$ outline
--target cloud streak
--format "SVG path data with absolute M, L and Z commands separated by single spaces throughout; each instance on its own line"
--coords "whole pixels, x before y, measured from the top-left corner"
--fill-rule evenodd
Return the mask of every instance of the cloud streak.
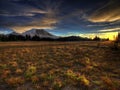
M 115 31 L 120 31 L 120 28 L 118 27 L 114 28 L 112 28 L 99 30 L 99 32 L 115 32 L 113 31 L 117 32 Z
M 33 16 L 37 14 L 42 14 L 47 13 L 47 12 L 41 9 L 36 8 L 32 6 L 28 5 L 21 4 L 12 2 L 11 0 L 5 0 L 8 2 L 6 2 L 3 0 L 1 0 L 0 7 L 0 16 L 7 16 L 11 17 L 12 15 L 12 17 L 17 16 Z
M 120 5 L 119 0 L 112 0 L 109 2 L 101 8 L 100 8 L 94 12 L 93 13 L 89 18 L 88 16 L 88 19 L 89 21 L 97 23 L 98 22 L 110 22 L 119 21 L 120 19 Z

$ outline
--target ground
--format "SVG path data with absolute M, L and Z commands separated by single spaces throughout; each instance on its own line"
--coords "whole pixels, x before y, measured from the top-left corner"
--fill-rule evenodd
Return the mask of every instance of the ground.
M 119 90 L 120 88 L 120 49 L 116 50 L 112 48 L 112 42 L 95 42 L 93 41 L 89 42 L 83 41 L 85 42 L 0 42 L 0 90 Z

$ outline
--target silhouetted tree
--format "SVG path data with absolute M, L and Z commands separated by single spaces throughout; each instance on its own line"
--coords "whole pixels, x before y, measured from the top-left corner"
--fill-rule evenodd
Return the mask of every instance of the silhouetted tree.
M 31 40 L 31 36 L 30 35 L 26 35 L 25 38 L 27 40 Z
M 0 41 L 7 41 L 7 36 L 5 35 L 0 35 Z
M 120 41 L 120 34 L 119 32 L 114 42 L 114 49 L 118 50 Z
M 35 41 L 40 41 L 40 37 L 36 35 L 32 37 L 32 40 Z
M 43 38 L 40 38 L 40 37 L 36 35 L 32 37 L 31 37 L 28 35 L 24 36 L 20 35 L 16 35 L 10 34 L 8 35 L 0 35 L 0 41 L 29 41 L 27 40 L 32 41 L 91 41 L 91 39 L 87 38 L 85 38 L 77 36 L 61 37 L 56 39 L 47 37 Z
M 120 33 L 119 31 L 117 38 L 116 36 L 116 40 L 119 44 L 120 40 Z
M 93 39 L 93 41 L 100 41 L 101 39 L 97 36 L 96 35 Z

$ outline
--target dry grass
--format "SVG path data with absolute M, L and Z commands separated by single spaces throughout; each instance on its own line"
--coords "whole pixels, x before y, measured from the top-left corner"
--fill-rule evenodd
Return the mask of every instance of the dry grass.
M 0 90 L 12 90 L 119 90 L 120 88 L 120 52 L 119 50 L 115 51 L 107 47 L 110 43 L 107 42 L 103 44 L 101 44 L 101 47 L 97 47 L 98 42 L 3 42 L 5 43 L 0 43 Z

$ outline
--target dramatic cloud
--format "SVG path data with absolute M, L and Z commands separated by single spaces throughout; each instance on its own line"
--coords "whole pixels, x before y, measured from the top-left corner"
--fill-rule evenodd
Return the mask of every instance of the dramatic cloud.
M 41 29 L 45 29 L 52 33 L 56 35 L 61 35 L 65 36 L 72 35 L 78 35 L 76 36 L 83 34 L 82 36 L 92 36 L 92 37 L 100 33 L 101 35 L 106 37 L 105 34 L 106 32 L 106 35 L 112 37 L 107 33 L 111 33 L 113 35 L 112 33 L 115 32 L 119 32 L 120 14 L 120 5 L 119 0 L 73 0 L 0 0 L 0 25 L 1 29 L 3 27 L 11 29 L 15 30 L 14 31 L 22 33 L 23 32 L 29 30 L 33 28 Z M 3 32 L 4 31 L 0 29 L 0 31 L 2 31 Z M 104 36 L 103 34 L 104 32 Z
M 55 14 L 54 10 L 51 10 L 51 12 L 49 11 L 46 12 L 48 13 L 45 13 L 43 17 L 37 18 L 32 18 L 32 21 L 30 22 L 28 22 L 23 25 L 24 24 L 20 25 L 12 26 L 11 28 L 16 31 L 21 33 L 22 32 L 29 30 L 33 28 L 40 29 L 51 29 L 49 30 L 56 28 L 56 24 L 59 23 L 59 20 L 56 16 L 56 12 Z
M 41 14 L 48 13 L 46 11 L 39 9 L 29 5 L 20 4 L 18 3 L 12 2 L 12 0 L 8 0 L 4 1 L 6 0 L 1 0 L 0 7 L 0 16 L 10 16 L 8 17 L 13 16 L 11 17 L 18 16 L 33 16 L 37 14 Z
M 94 22 L 110 22 L 119 21 L 120 19 L 120 4 L 119 0 L 112 0 L 104 6 L 101 7 L 103 8 L 100 8 L 93 13 L 88 19 L 89 21 Z
M 21 1 L 23 0 L 6 0 L 8 1 L 6 2 L 2 0 L 1 3 L 2 1 L 1 5 L 0 10 L 1 11 L 0 16 L 6 17 L 3 21 L 1 17 L 1 25 L 4 26 L 11 28 L 16 31 L 19 32 L 23 32 L 30 29 L 34 28 L 47 29 L 52 29 L 56 27 L 56 25 L 59 21 L 59 18 L 58 20 L 57 16 L 59 12 L 59 8 L 60 2 L 59 3 L 55 2 L 53 3 L 49 0 L 45 2 L 42 3 L 40 2 L 37 3 L 40 4 L 42 9 L 38 8 L 39 7 L 32 6 L 28 4 L 20 3 L 16 3 L 16 2 Z M 16 1 L 14 2 L 12 1 Z M 8 8 L 9 7 L 11 8 Z M 12 18 L 9 18 L 10 17 Z

